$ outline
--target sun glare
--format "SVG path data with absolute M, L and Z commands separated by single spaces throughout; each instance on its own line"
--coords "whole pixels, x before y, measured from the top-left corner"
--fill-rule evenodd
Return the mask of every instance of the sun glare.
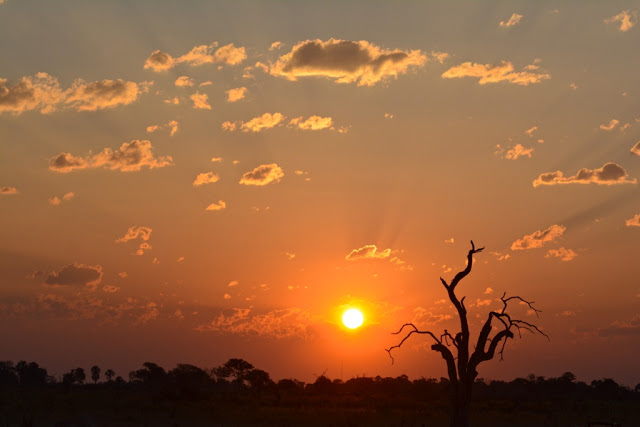
M 342 317 L 343 324 L 350 329 L 355 329 L 359 327 L 363 324 L 364 318 L 363 314 L 357 309 L 352 308 L 345 311 Z

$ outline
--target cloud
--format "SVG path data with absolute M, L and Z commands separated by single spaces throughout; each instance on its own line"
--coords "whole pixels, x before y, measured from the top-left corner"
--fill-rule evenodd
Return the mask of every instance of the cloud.
M 295 337 L 304 338 L 310 333 L 309 328 L 312 322 L 312 318 L 311 314 L 304 310 L 297 308 L 277 309 L 264 314 L 253 314 L 250 309 L 232 308 L 234 309 L 224 311 L 217 317 L 213 319 L 211 323 L 198 326 L 196 330 L 204 332 L 214 332 L 224 334 L 232 334 L 269 337 L 279 339 Z
M 74 263 L 65 266 L 58 271 L 54 271 L 48 274 L 44 281 L 45 285 L 60 286 L 85 286 L 92 289 L 95 289 L 102 279 L 103 273 L 101 265 L 96 265 L 94 266 Z
M 446 52 L 432 51 L 431 50 L 431 54 L 432 58 L 439 62 L 441 64 L 442 64 L 446 61 L 445 60 L 449 58 L 450 54 Z
M 19 194 L 19 190 L 15 187 L 5 186 L 1 187 L 0 188 L 0 195 L 12 195 Z
M 211 106 L 208 102 L 208 95 L 203 93 L 196 92 L 190 96 L 190 98 L 193 102 L 193 107 L 196 109 L 206 109 L 210 110 Z
M 72 109 L 76 111 L 92 111 L 130 104 L 137 100 L 139 95 L 148 91 L 150 83 L 136 83 L 120 79 L 89 82 L 79 79 L 75 80 L 69 89 L 63 90 L 59 84 L 58 79 L 45 73 L 39 73 L 34 76 L 26 76 L 21 78 L 19 82 L 12 86 L 8 85 L 6 79 L 0 79 L 0 113 L 6 112 L 18 115 L 26 111 L 38 110 L 43 114 L 51 113 L 60 109 Z
M 471 77 L 479 79 L 478 83 L 482 85 L 490 83 L 506 82 L 523 86 L 539 83 L 544 80 L 552 78 L 549 74 L 539 73 L 532 72 L 539 67 L 534 64 L 525 67 L 523 71 L 515 72 L 512 63 L 507 61 L 501 61 L 499 65 L 484 64 L 465 62 L 449 69 L 442 74 L 442 78 L 456 78 Z
M 239 87 L 241 88 L 237 88 L 231 89 L 225 92 L 227 95 L 227 102 L 235 102 L 244 99 L 247 91 L 247 87 Z
M 168 54 L 159 50 L 154 51 L 145 61 L 144 68 L 149 69 L 156 72 L 169 70 L 179 64 L 186 64 L 190 66 L 197 66 L 210 63 L 212 64 L 219 63 L 230 65 L 237 65 L 246 59 L 246 49 L 243 47 L 235 47 L 233 43 L 221 47 L 214 51 L 217 46 L 217 42 L 210 45 L 202 45 L 196 46 L 189 52 L 179 57 L 175 58 Z
M 334 123 L 332 117 L 324 117 L 313 115 L 305 120 L 301 117 L 295 118 L 290 120 L 289 124 L 299 129 L 308 130 L 312 130 L 333 129 L 333 125 Z
M 261 165 L 244 174 L 239 182 L 240 184 L 247 185 L 264 186 L 271 183 L 277 183 L 284 175 L 283 170 L 275 163 L 271 164 Z
M 419 327 L 432 326 L 438 323 L 442 322 L 446 320 L 452 319 L 453 316 L 448 314 L 440 314 L 434 313 L 425 308 L 421 307 L 416 307 L 413 311 L 412 323 Z
M 357 249 L 354 249 L 344 258 L 349 261 L 353 261 L 363 259 L 384 259 L 388 258 L 391 254 L 391 249 L 388 248 L 382 251 L 378 250 L 377 245 L 370 244 Z
M 276 50 L 281 48 L 285 45 L 283 43 L 279 41 L 276 41 L 272 43 L 269 48 L 270 51 Z
M 228 287 L 234 287 L 238 285 L 239 285 L 239 281 L 235 280 L 230 282 L 229 281 Z
M 127 241 L 139 238 L 144 241 L 149 241 L 152 231 L 151 227 L 137 226 L 133 226 L 128 229 L 126 234 L 122 237 L 117 239 L 116 242 L 119 243 L 127 242 Z
M 60 153 L 49 160 L 49 169 L 56 172 L 67 173 L 77 169 L 104 168 L 112 170 L 120 170 L 124 172 L 135 171 L 139 171 L 145 166 L 150 169 L 159 168 L 173 164 L 173 159 L 169 156 L 163 156 L 155 157 L 153 153 L 153 148 L 150 141 L 146 140 L 131 140 L 133 141 L 123 143 L 119 149 L 106 148 L 97 154 L 88 156 L 84 158 L 74 156 L 69 153 Z
M 608 131 L 613 130 L 620 122 L 620 121 L 616 119 L 612 119 L 608 124 L 602 124 L 598 127 L 600 127 L 600 129 Z
M 153 248 L 152 247 L 149 243 L 145 242 L 141 243 L 140 243 L 137 250 L 136 249 L 135 255 L 140 256 L 144 255 L 145 251 L 151 250 Z
M 350 83 L 357 82 L 357 86 L 372 86 L 391 77 L 397 78 L 398 74 L 405 74 L 410 67 L 422 66 L 427 60 L 426 55 L 419 50 L 403 51 L 398 49 L 392 50 L 383 49 L 366 41 L 354 41 L 331 39 L 324 41 L 318 39 L 302 41 L 295 45 L 290 52 L 280 57 L 276 63 L 271 65 L 269 69 L 270 74 L 286 78 L 294 82 L 300 77 L 318 76 L 332 79 L 337 83 Z
M 125 81 L 121 79 L 113 80 L 105 80 L 87 83 L 80 79 L 77 79 L 66 93 L 65 103 L 71 105 L 76 111 L 93 111 L 113 107 L 120 105 L 127 105 L 133 103 L 137 98 L 139 94 L 148 91 L 148 85 L 144 84 L 140 85 L 133 82 Z
M 603 328 L 598 331 L 599 335 L 603 337 L 622 336 L 627 336 L 640 335 L 640 315 L 636 314 L 628 321 L 615 321 L 611 323 L 608 327 Z
M 219 201 L 218 203 L 213 203 L 207 206 L 206 209 L 206 210 L 211 211 L 219 211 L 225 209 L 227 205 L 226 204 L 224 201 L 220 200 Z
M 120 289 L 120 287 L 118 287 L 111 285 L 107 285 L 102 287 L 102 291 L 109 294 L 112 293 L 118 292 Z
M 59 206 L 62 202 L 63 201 L 71 200 L 75 197 L 75 193 L 71 192 L 70 192 L 63 194 L 62 198 L 60 198 L 56 196 L 54 196 L 48 199 L 49 204 L 53 206 Z
M 563 235 L 566 230 L 565 226 L 555 224 L 544 230 L 539 230 L 529 235 L 525 235 L 524 237 L 513 242 L 511 246 L 511 250 L 527 250 L 542 247 L 547 242 L 553 241 Z
M 578 171 L 576 175 L 565 178 L 561 171 L 549 172 L 541 174 L 532 183 L 534 187 L 542 185 L 571 184 L 585 184 L 594 183 L 600 185 L 633 184 L 637 183 L 636 179 L 630 180 L 625 170 L 620 166 L 614 163 L 608 162 L 601 168 L 590 170 L 592 169 L 583 168 Z
M 272 114 L 270 113 L 265 113 L 261 116 L 253 118 L 247 122 L 241 124 L 242 132 L 259 132 L 265 129 L 269 129 L 274 127 L 281 123 L 284 120 L 285 116 L 277 112 Z
M 162 125 L 152 125 L 147 127 L 146 130 L 148 133 L 152 133 L 157 131 L 161 129 L 166 129 L 167 127 L 170 131 L 170 136 L 174 136 L 177 132 L 179 129 L 179 124 L 176 120 L 172 120 Z
M 640 156 L 640 141 L 636 143 L 630 150 L 631 153 L 636 155 Z
M 635 214 L 633 217 L 625 221 L 626 226 L 629 227 L 640 227 L 640 214 Z
M 613 24 L 618 23 L 620 24 L 619 29 L 620 31 L 625 32 L 629 30 L 636 24 L 637 20 L 637 10 L 625 10 L 614 16 L 606 19 L 605 18 L 603 22 L 607 24 Z
M 497 151 L 493 154 L 500 155 L 504 154 L 503 158 L 512 160 L 516 160 L 520 157 L 527 157 L 531 158 L 534 148 L 526 148 L 521 144 L 518 143 L 504 153 L 504 149 L 498 144 L 496 147 Z
M 538 126 L 534 126 L 529 129 L 528 129 L 523 132 L 529 136 L 529 137 L 533 137 L 533 133 L 538 130 Z
M 523 15 L 515 13 L 513 13 L 509 19 L 505 22 L 506 21 L 501 21 L 499 24 L 500 27 L 504 27 L 508 28 L 516 25 L 520 23 L 520 22 L 523 17 Z
M 570 249 L 566 249 L 562 247 L 558 249 L 551 249 L 545 254 L 545 258 L 550 258 L 552 257 L 559 258 L 563 261 L 570 261 L 578 255 L 574 250 Z
M 209 172 L 205 173 L 199 173 L 193 183 L 193 186 L 199 186 L 210 183 L 214 183 L 218 181 L 220 177 L 216 174 L 212 172 Z
M 180 76 L 175 80 L 174 85 L 177 87 L 191 87 L 195 85 L 195 83 L 193 79 L 187 76 Z

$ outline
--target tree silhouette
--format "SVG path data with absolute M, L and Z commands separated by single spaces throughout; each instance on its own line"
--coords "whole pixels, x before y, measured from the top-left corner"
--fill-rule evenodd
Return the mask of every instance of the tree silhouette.
M 507 339 L 514 338 L 514 331 L 521 335 L 522 330 L 540 333 L 548 339 L 550 338 L 535 325 L 519 319 L 512 318 L 507 311 L 509 302 L 518 301 L 527 305 L 537 315 L 540 311 L 533 307 L 533 301 L 528 301 L 518 296 L 507 297 L 505 292 L 500 299 L 504 307 L 499 311 L 490 311 L 484 324 L 481 329 L 473 353 L 469 351 L 470 333 L 466 307 L 464 303 L 465 297 L 458 299 L 455 290 L 460 281 L 471 272 L 474 254 L 482 252 L 484 247 L 476 249 L 472 240 L 471 247 L 467 256 L 467 265 L 465 269 L 457 273 L 450 284 L 440 278 L 448 294 L 449 299 L 456 309 L 460 323 L 460 331 L 453 335 L 445 329 L 439 337 L 431 331 L 420 330 L 412 323 L 405 323 L 395 334 L 400 334 L 407 330 L 406 334 L 398 344 L 386 349 L 393 362 L 392 350 L 399 348 L 414 334 L 428 335 L 433 339 L 432 350 L 439 352 L 446 363 L 450 384 L 450 426 L 455 427 L 467 427 L 469 423 L 469 413 L 473 384 L 478 375 L 477 369 L 479 364 L 485 361 L 493 359 L 497 351 L 502 360 Z M 497 332 L 491 335 L 494 326 L 497 326 Z
M 223 365 L 214 369 L 213 371 L 217 378 L 226 379 L 232 376 L 234 382 L 243 384 L 246 378 L 248 373 L 255 367 L 252 364 L 242 359 L 235 358 L 231 358 Z
M 107 369 L 105 372 L 105 377 L 106 377 L 108 382 L 111 382 L 112 378 L 115 376 L 115 372 L 111 369 Z
M 96 365 L 95 365 L 90 368 L 91 373 L 91 377 L 94 382 L 94 384 L 96 384 L 100 377 L 100 368 Z
M 63 375 L 62 380 L 63 383 L 69 385 L 78 383 L 79 384 L 83 384 L 86 379 L 86 375 L 83 368 L 75 368 L 68 372 Z

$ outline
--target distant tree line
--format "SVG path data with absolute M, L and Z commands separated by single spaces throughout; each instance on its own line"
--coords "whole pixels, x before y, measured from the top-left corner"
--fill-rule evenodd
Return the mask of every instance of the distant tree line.
M 57 378 L 49 375 L 47 370 L 34 362 L 20 361 L 16 363 L 9 361 L 0 361 L 0 391 L 16 389 L 51 388 L 82 388 L 89 391 L 93 388 L 116 387 L 129 390 L 166 392 L 167 397 L 186 397 L 191 399 L 217 392 L 222 393 L 249 394 L 255 397 L 262 394 L 289 395 L 394 395 L 413 396 L 417 399 L 439 399 L 448 394 L 450 384 L 447 378 L 422 378 L 411 380 L 405 375 L 395 377 L 356 377 L 344 381 L 320 375 L 311 384 L 293 379 L 284 379 L 274 382 L 268 372 L 256 368 L 244 359 L 232 358 L 222 365 L 207 370 L 190 364 L 180 364 L 168 371 L 154 362 L 145 362 L 140 369 L 129 372 L 127 381 L 110 369 L 103 371 L 96 365 L 89 369 L 92 383 L 86 383 L 87 377 L 85 370 L 80 367 L 74 368 Z M 640 396 L 640 383 L 632 389 L 621 385 L 609 378 L 594 380 L 589 384 L 579 381 L 573 373 L 567 372 L 559 377 L 546 378 L 532 374 L 524 378 L 517 378 L 509 382 L 478 379 L 475 385 L 477 400 L 509 399 L 590 398 L 614 399 Z

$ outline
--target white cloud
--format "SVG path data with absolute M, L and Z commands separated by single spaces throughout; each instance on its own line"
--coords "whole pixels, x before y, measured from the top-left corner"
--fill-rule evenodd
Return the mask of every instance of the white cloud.
M 208 102 L 208 95 L 203 93 L 197 92 L 190 96 L 190 98 L 193 102 L 193 107 L 196 109 L 206 109 L 210 110 L 211 106 Z
M 241 87 L 237 88 L 231 89 L 225 92 L 227 95 L 227 102 L 236 102 L 240 100 L 244 99 L 247 91 L 247 87 Z

